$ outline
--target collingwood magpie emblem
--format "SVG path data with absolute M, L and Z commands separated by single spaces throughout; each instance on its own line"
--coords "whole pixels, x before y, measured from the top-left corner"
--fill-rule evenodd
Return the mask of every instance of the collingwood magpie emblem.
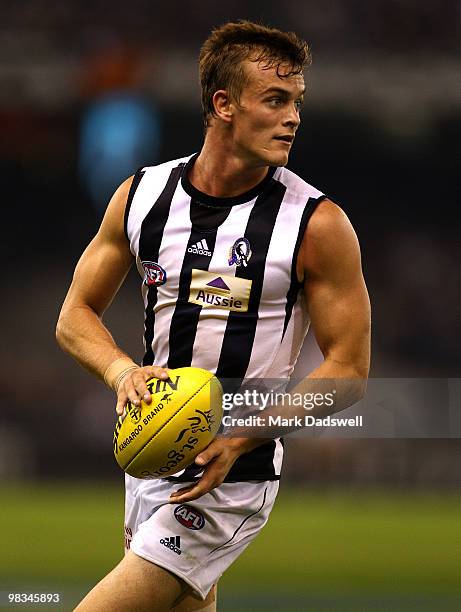
M 249 260 L 252 254 L 249 241 L 245 237 L 241 237 L 235 241 L 230 250 L 228 262 L 230 267 L 234 264 L 237 266 L 242 266 L 246 267 Z

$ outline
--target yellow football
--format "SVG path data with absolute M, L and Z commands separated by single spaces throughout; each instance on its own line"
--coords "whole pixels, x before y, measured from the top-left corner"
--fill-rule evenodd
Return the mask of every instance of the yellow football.
M 218 431 L 222 418 L 222 389 L 219 380 L 209 371 L 194 367 L 185 367 L 169 370 L 169 380 L 151 379 L 146 382 L 152 398 L 151 405 L 142 401 L 140 407 L 128 402 L 125 408 L 125 418 L 119 417 L 114 430 L 113 447 L 117 463 L 125 472 L 137 478 L 148 479 L 167 477 L 183 469 L 193 462 L 195 458 L 212 440 Z

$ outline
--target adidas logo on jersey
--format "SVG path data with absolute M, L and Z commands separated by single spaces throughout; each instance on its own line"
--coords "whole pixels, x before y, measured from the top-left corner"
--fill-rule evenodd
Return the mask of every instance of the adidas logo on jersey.
M 180 536 L 170 536 L 172 537 L 162 538 L 159 542 L 176 553 L 176 554 L 181 555 L 180 542 Z
M 202 240 L 193 245 L 187 249 L 188 252 L 206 256 L 211 257 L 212 255 L 207 244 L 206 239 L 202 239 Z

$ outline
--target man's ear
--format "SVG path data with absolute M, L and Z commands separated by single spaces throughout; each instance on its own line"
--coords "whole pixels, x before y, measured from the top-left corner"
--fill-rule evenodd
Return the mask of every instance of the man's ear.
M 212 99 L 216 117 L 222 120 L 227 123 L 231 123 L 233 112 L 233 106 L 227 91 L 225 90 L 217 90 L 214 94 Z

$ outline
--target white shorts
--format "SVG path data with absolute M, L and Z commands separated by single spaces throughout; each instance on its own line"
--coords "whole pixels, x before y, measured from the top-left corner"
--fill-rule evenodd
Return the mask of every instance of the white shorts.
M 278 491 L 279 481 L 224 483 L 217 488 L 188 504 L 168 504 L 170 493 L 190 484 L 156 480 L 140 480 L 126 475 L 125 530 L 125 549 L 129 548 L 139 556 L 168 570 L 182 579 L 203 599 L 222 574 L 257 535 L 267 521 Z

